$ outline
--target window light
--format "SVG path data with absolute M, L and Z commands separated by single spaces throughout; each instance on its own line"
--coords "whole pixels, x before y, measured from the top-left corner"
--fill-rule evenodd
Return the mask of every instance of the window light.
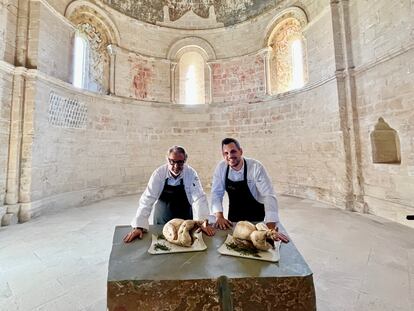
M 87 49 L 88 47 L 87 40 L 81 36 L 77 34 L 75 37 L 74 54 L 74 68 L 73 73 L 74 71 L 73 86 L 80 88 L 84 88 L 86 83 L 86 77 L 87 69 L 86 71 L 87 61 Z
M 300 88 L 304 86 L 304 75 L 303 56 L 302 43 L 300 39 L 297 39 L 292 42 L 291 50 L 292 60 L 292 89 L 295 89 Z

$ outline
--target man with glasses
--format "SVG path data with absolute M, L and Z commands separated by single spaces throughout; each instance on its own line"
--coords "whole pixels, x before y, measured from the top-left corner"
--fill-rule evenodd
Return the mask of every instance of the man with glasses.
M 185 164 L 188 156 L 183 147 L 179 146 L 172 146 L 167 153 L 167 163 L 161 166 L 154 171 L 149 181 L 146 189 L 140 199 L 136 215 L 131 223 L 132 229 L 124 238 L 124 242 L 128 243 L 138 238 L 142 239 L 143 233 L 147 231 L 149 227 L 149 223 L 148 219 L 154 206 L 154 224 L 164 224 L 173 218 L 190 219 L 197 219 L 201 220 L 208 219 L 209 215 L 208 201 L 204 192 L 196 171 L 191 167 Z M 203 227 L 202 231 L 208 235 L 214 235 L 214 229 L 210 226 Z
M 243 157 L 243 151 L 238 141 L 233 138 L 225 138 L 222 142 L 222 150 L 223 160 L 217 166 L 213 176 L 212 191 L 212 211 L 216 217 L 216 227 L 224 230 L 232 227 L 232 222 L 245 221 L 259 222 L 264 221 L 269 228 L 277 230 L 278 216 L 278 208 L 276 196 L 271 182 L 262 164 L 257 160 Z M 228 219 L 224 219 L 222 202 L 225 191 L 229 198 L 229 208 Z M 281 233 L 278 233 L 278 238 L 283 242 L 289 242 L 288 237 Z

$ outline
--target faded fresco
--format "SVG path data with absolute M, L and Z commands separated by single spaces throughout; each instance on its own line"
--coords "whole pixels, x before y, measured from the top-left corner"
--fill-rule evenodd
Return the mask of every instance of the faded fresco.
M 142 63 L 133 63 L 131 69 L 132 83 L 131 87 L 132 87 L 135 98 L 143 100 L 148 98 L 149 92 L 149 87 L 151 83 L 153 69 L 150 67 L 152 66 L 145 61 L 140 62 Z
M 253 102 L 259 99 L 265 93 L 265 82 L 263 73 L 265 69 L 264 66 L 264 58 L 260 54 L 255 56 L 248 56 L 238 59 L 230 61 L 212 64 L 213 92 L 213 97 L 223 102 L 231 102 L 238 101 Z
M 239 23 L 256 16 L 270 9 L 275 7 L 279 0 L 241 0 L 237 1 L 231 0 L 105 0 L 103 1 L 118 11 L 142 21 L 154 24 L 157 22 L 164 22 L 163 9 L 166 5 L 169 9 L 170 20 L 173 21 L 180 19 L 186 13 L 191 10 L 200 17 L 205 18 L 209 18 L 209 8 L 214 5 L 215 12 L 217 17 L 217 21 L 227 26 Z

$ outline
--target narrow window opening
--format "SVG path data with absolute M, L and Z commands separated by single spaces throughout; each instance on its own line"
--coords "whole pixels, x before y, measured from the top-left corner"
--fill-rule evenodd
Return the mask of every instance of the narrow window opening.
M 188 68 L 186 75 L 185 86 L 185 101 L 184 103 L 188 105 L 197 103 L 197 91 L 196 76 L 195 69 L 194 65 L 190 65 Z
M 292 48 L 292 89 L 295 89 L 300 88 L 304 86 L 304 76 L 303 55 L 303 50 L 302 43 L 300 39 L 297 39 L 292 42 L 291 50 Z
M 205 104 L 205 80 L 204 76 L 205 66 L 205 60 L 199 53 L 191 51 L 184 53 L 180 59 L 179 66 L 180 77 L 179 82 L 180 98 L 179 103 L 187 105 Z
M 299 89 L 305 86 L 307 81 L 306 49 L 300 21 L 295 18 L 286 18 L 278 23 L 273 30 L 268 42 L 268 46 L 271 47 L 269 62 L 268 81 L 270 85 L 270 92 L 273 94 L 280 94 L 295 89 Z
M 88 44 L 87 39 L 81 36 L 80 34 L 75 35 L 74 54 L 74 66 L 73 70 L 74 74 L 73 83 L 74 86 L 80 88 L 85 88 L 86 84 L 87 68 Z

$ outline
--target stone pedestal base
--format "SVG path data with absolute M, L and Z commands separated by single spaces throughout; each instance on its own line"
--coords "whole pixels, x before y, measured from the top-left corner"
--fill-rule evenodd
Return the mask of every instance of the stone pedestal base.
M 225 241 L 228 231 L 218 231 L 214 237 L 202 236 L 208 248 L 206 251 L 199 252 L 152 255 L 147 252 L 151 242 L 151 234 L 160 234 L 163 226 L 152 226 L 143 239 L 126 244 L 121 240 L 131 227 L 116 227 L 108 270 L 107 301 L 109 311 L 150 310 L 224 310 L 251 310 L 255 311 L 266 310 L 316 310 L 316 301 L 312 273 L 293 243 L 283 244 L 280 249 L 280 262 L 274 263 L 222 255 L 216 250 Z

